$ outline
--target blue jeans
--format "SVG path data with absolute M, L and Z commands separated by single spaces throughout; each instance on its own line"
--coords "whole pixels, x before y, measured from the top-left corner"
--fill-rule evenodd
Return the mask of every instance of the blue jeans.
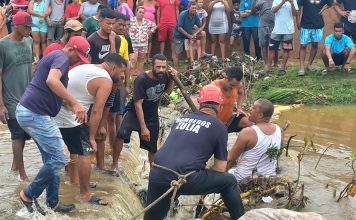
M 29 134 L 36 143 L 41 153 L 42 157 L 43 165 L 39 172 L 31 184 L 26 187 L 23 191 L 26 196 L 30 198 L 35 199 L 39 197 L 46 188 L 46 200 L 47 206 L 53 208 L 58 204 L 59 200 L 60 170 L 69 162 L 69 158 L 64 153 L 64 143 L 59 129 L 55 121 L 50 116 L 37 114 L 26 108 L 20 104 L 18 104 L 16 110 L 16 119 L 25 132 Z

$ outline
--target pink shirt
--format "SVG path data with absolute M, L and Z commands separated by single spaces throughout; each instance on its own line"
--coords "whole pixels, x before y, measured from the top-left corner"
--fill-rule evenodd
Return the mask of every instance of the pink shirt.
M 153 22 L 154 23 L 156 23 L 155 16 L 155 14 L 156 10 L 154 6 L 143 6 L 145 10 L 144 18 L 149 20 Z
M 176 16 L 176 7 L 179 6 L 180 2 L 179 0 L 158 0 L 157 3 L 157 4 L 160 9 L 160 21 L 157 22 L 160 24 L 176 24 L 177 17 Z M 171 1 L 174 1 L 172 5 L 171 2 Z

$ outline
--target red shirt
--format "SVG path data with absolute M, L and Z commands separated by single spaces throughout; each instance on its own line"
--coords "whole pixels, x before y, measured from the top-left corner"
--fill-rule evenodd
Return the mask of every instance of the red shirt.
M 169 2 L 172 0 L 158 0 L 157 3 L 157 4 L 160 9 L 160 20 L 157 22 L 160 24 L 176 24 L 177 17 L 176 14 L 176 7 L 179 6 L 180 2 L 179 0 L 174 0 L 174 3 L 172 4 Z
M 72 4 L 67 5 L 65 12 L 65 17 L 67 21 L 70 18 L 77 17 L 81 6 L 80 4 L 76 4 L 70 3 Z
M 45 49 L 43 57 L 44 56 L 45 56 L 49 54 L 51 52 L 55 50 L 60 49 L 60 50 L 64 48 L 65 46 L 64 44 L 57 42 L 51 44 Z M 73 68 L 82 64 L 81 61 L 78 62 L 70 66 L 69 69 L 70 71 Z
M 66 46 L 64 44 L 57 42 L 51 44 L 45 49 L 43 57 L 44 56 L 45 56 L 51 52 L 57 49 L 62 49 Z
M 17 5 L 15 9 L 13 10 L 12 11 L 12 15 L 14 15 L 19 11 L 27 11 L 29 3 L 29 1 L 25 0 L 15 0 L 11 1 L 11 2 Z

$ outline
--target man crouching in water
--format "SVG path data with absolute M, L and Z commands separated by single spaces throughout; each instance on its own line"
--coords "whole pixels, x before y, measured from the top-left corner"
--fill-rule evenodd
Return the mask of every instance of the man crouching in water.
M 200 105 L 199 112 L 190 113 L 175 121 L 173 125 L 170 133 L 164 144 L 156 154 L 154 160 L 155 164 L 168 168 L 182 174 L 187 174 L 193 171 L 194 173 L 189 176 L 186 183 L 181 186 L 177 192 L 177 198 L 181 195 L 199 195 L 211 193 L 221 193 L 224 202 L 230 214 L 232 220 L 236 220 L 244 214 L 244 210 L 235 178 L 230 173 L 225 173 L 227 161 L 227 143 L 228 135 L 227 130 L 224 124 L 216 118 L 218 112 L 223 101 L 221 90 L 216 85 L 206 85 L 201 90 L 198 99 Z M 150 170 L 147 200 L 147 204 L 151 204 L 171 187 L 171 181 L 177 179 L 177 176 L 167 171 L 161 169 L 153 165 Z M 144 220 L 159 220 L 164 219 L 168 211 L 171 198 L 167 196 L 145 213 Z M 214 156 L 214 165 L 209 169 L 205 169 L 206 163 L 213 154 Z
M 256 124 L 251 127 L 244 128 L 240 133 L 234 145 L 228 155 L 227 169 L 229 173 L 233 174 L 238 182 L 247 177 L 252 177 L 253 170 L 256 169 L 258 174 L 263 176 L 276 175 L 276 158 L 270 158 L 266 153 L 269 148 L 274 148 L 279 149 L 283 144 L 283 132 L 279 126 L 271 123 L 269 123 L 274 111 L 274 105 L 268 100 L 264 99 L 256 100 L 251 108 L 251 113 L 248 119 Z M 240 160 L 236 168 L 229 170 L 235 163 L 240 156 Z

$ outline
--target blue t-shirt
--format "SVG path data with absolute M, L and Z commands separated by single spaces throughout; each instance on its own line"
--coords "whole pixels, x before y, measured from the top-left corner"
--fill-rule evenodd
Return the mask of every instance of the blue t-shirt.
M 154 163 L 155 163 L 184 174 L 194 170 L 204 170 L 207 162 L 212 155 L 218 160 L 227 161 L 227 144 L 228 136 L 227 129 L 224 124 L 215 117 L 202 112 L 188 113 L 175 121 L 167 138 L 164 144 L 155 155 Z M 178 178 L 174 174 L 172 175 L 168 172 L 160 170 L 161 169 L 152 168 L 149 177 L 151 181 L 161 183 L 169 183 L 170 180 Z
M 180 0 L 180 4 L 182 5 L 183 9 L 184 10 L 188 10 L 188 8 L 189 0 Z
M 191 34 L 193 33 L 193 26 L 196 25 L 199 27 L 201 27 L 201 22 L 197 13 L 194 14 L 191 20 L 188 10 L 185 10 L 180 13 L 177 24 L 175 25 L 174 34 L 174 38 L 179 39 L 186 39 L 187 37 L 183 34 L 178 31 L 178 28 L 181 27 L 188 33 Z
M 338 40 L 336 39 L 334 34 L 329 34 L 325 39 L 325 46 L 330 46 L 331 48 L 331 53 L 334 54 L 338 54 L 343 52 L 346 47 L 349 48 L 353 48 L 354 46 L 353 42 L 352 42 L 351 38 L 343 34 L 341 38 Z
M 252 14 L 246 17 L 242 17 L 241 20 L 242 20 L 241 27 L 258 27 L 259 23 L 259 16 L 254 14 Z M 246 10 L 251 10 L 252 8 L 252 0 L 242 0 L 240 4 L 240 5 L 239 9 L 240 13 L 245 11 Z
M 58 96 L 50 89 L 46 83 L 49 73 L 51 69 L 58 69 L 62 72 L 62 76 L 60 80 L 65 87 L 67 87 L 68 80 L 69 60 L 65 53 L 61 50 L 56 50 L 43 57 L 40 61 L 37 66 L 35 70 L 34 75 L 30 83 L 26 89 L 20 101 L 21 105 L 22 105 L 33 112 L 42 115 L 48 115 L 54 118 L 58 113 L 62 105 L 62 99 Z

